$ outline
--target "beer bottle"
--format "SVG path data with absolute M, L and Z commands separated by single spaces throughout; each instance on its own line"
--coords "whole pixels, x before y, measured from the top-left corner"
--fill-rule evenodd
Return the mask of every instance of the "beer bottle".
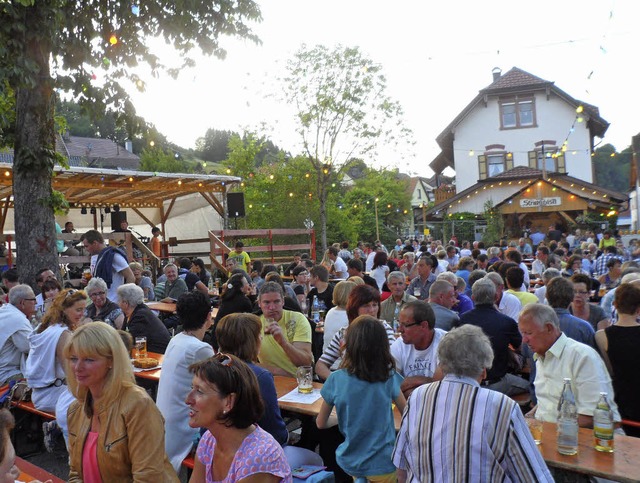
M 593 414 L 594 427 L 595 449 L 602 452 L 614 452 L 614 429 L 613 414 L 607 399 L 607 392 L 601 392 L 599 400 Z
M 399 325 L 399 314 L 401 306 L 401 302 L 396 302 L 394 311 L 393 324 L 393 329 L 396 334 L 400 331 L 398 329 Z
M 564 378 L 564 383 L 558 415 L 557 422 L 557 449 L 560 454 L 569 455 L 573 455 L 577 454 L 578 448 L 578 419 L 577 408 L 574 396 L 571 389 L 571 378 Z

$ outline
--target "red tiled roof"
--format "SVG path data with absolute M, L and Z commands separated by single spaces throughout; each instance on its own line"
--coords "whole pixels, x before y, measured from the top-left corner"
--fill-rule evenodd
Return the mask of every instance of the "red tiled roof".
M 514 66 L 513 68 L 499 78 L 482 91 L 484 91 L 508 89 L 516 87 L 521 87 L 540 86 L 554 83 L 543 79 L 542 79 Z

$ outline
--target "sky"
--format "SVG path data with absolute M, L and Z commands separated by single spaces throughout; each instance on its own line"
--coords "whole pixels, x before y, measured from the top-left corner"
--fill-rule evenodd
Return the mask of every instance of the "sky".
M 301 152 L 291 107 L 275 103 L 264 95 L 278 88 L 274 80 L 301 45 L 358 46 L 365 55 L 381 66 L 388 83 L 387 94 L 403 106 L 405 125 L 413 131 L 414 144 L 407 144 L 396 150 L 383 150 L 378 158 L 365 161 L 372 166 L 395 168 L 412 175 L 429 176 L 433 174 L 428 165 L 440 151 L 434 139 L 479 92 L 492 82 L 492 69 L 498 67 L 505 73 L 514 66 L 549 81 L 573 97 L 599 107 L 601 116 L 612 124 L 601 144 L 611 143 L 620 151 L 631 144 L 631 136 L 640 132 L 640 123 L 636 119 L 640 96 L 636 74 L 637 49 L 640 44 L 640 31 L 635 24 L 640 16 L 640 2 L 633 0 L 614 0 L 462 1 L 433 2 L 422 0 L 406 0 L 393 3 L 375 0 L 258 0 L 264 21 L 252 27 L 262 41 L 261 45 L 237 39 L 223 38 L 220 44 L 229 51 L 225 61 L 198 55 L 196 67 L 182 71 L 178 79 L 146 77 L 147 87 L 143 94 L 131 93 L 139 114 L 158 128 L 172 142 L 189 149 L 210 128 L 242 132 L 246 129 L 266 135 L 280 147 L 294 154 Z M 176 58 L 169 48 L 159 44 L 158 52 L 167 63 Z

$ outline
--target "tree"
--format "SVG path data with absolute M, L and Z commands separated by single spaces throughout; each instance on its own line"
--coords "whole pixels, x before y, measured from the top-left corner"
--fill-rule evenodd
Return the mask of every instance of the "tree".
M 322 45 L 309 49 L 304 45 L 287 64 L 285 76 L 279 80 L 283 88 L 281 98 L 296 107 L 296 119 L 305 154 L 316 177 L 315 193 L 319 201 L 322 249 L 327 249 L 327 203 L 329 196 L 329 188 L 336 174 L 340 174 L 352 157 L 374 156 L 378 143 L 384 142 L 388 145 L 399 142 L 399 137 L 407 137 L 409 133 L 401 124 L 402 108 L 386 95 L 386 79 L 382 74 L 380 65 L 367 58 L 356 48 L 338 46 L 331 51 Z
M 232 35 L 258 41 L 246 22 L 261 20 L 260 11 L 254 0 L 191 2 L 180 0 L 159 0 L 141 3 L 122 0 L 57 1 L 53 0 L 2 0 L 0 7 L 0 98 L 12 95 L 15 100 L 15 124 L 3 129 L 3 139 L 14 148 L 14 172 L 13 187 L 17 249 L 20 261 L 18 268 L 21 279 L 33 283 L 36 271 L 44 266 L 57 267 L 53 213 L 58 197 L 52 196 L 51 179 L 53 167 L 56 161 L 54 122 L 54 89 L 70 93 L 84 109 L 95 116 L 109 109 L 116 113 L 116 125 L 126 124 L 130 137 L 143 126 L 126 92 L 128 85 L 144 90 L 144 80 L 137 75 L 134 68 L 143 62 L 149 65 L 154 76 L 164 72 L 175 75 L 183 68 L 195 65 L 190 53 L 197 47 L 205 54 L 224 58 L 226 53 L 219 43 L 220 35 Z M 161 37 L 181 54 L 182 66 L 165 66 L 145 43 L 150 37 Z M 100 83 L 95 80 L 95 72 L 101 72 Z
M 344 207 L 349 214 L 349 219 L 357 234 L 356 239 L 371 241 L 380 238 L 383 243 L 388 244 L 395 241 L 402 233 L 411 211 L 411 196 L 408 191 L 408 178 L 402 179 L 398 177 L 397 171 L 390 171 L 385 169 L 377 170 L 367 168 L 344 197 Z M 377 224 L 376 221 L 376 209 L 377 211 Z
M 173 153 L 160 148 L 152 147 L 143 150 L 140 156 L 140 171 L 174 173 L 189 173 L 193 172 L 193 168 L 180 157 Z
M 223 131 L 211 128 L 206 132 L 204 137 L 201 137 L 196 140 L 196 154 L 204 160 L 206 161 L 219 163 L 223 161 L 228 157 L 229 151 L 228 143 L 231 137 L 234 133 L 230 131 Z
M 631 162 L 633 151 L 631 146 L 618 153 L 612 144 L 607 144 L 595 150 L 593 159 L 594 169 L 594 184 L 601 187 L 624 193 L 626 193 L 631 187 L 629 183 L 631 166 Z

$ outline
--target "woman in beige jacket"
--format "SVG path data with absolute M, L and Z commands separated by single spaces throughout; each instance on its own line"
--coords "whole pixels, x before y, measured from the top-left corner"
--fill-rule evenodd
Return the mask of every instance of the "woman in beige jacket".
M 77 400 L 69 407 L 68 418 L 69 426 L 70 482 L 105 482 L 109 481 L 128 482 L 179 482 L 178 478 L 165 453 L 163 419 L 155 404 L 145 391 L 136 385 L 131 363 L 125 347 L 117 331 L 103 322 L 93 322 L 85 325 L 76 331 L 65 349 L 65 356 L 68 361 L 67 378 L 69 387 Z

